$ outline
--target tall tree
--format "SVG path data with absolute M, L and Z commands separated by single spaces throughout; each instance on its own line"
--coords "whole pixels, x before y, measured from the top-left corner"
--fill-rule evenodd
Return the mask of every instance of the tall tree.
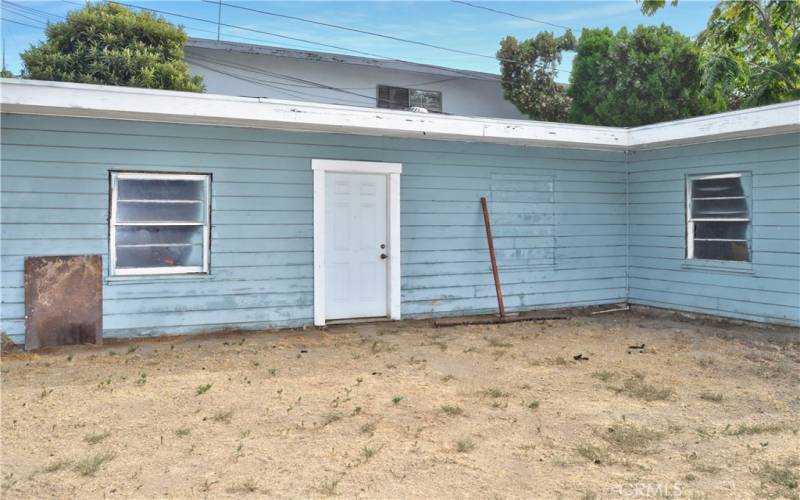
M 204 89 L 201 77 L 190 75 L 188 65 L 183 61 L 184 47 L 188 38 L 183 29 L 147 12 L 135 13 L 120 5 L 108 3 L 97 3 L 69 13 L 66 21 L 48 25 L 46 30 L 47 40 L 21 54 L 24 65 L 22 74 L 24 78 L 190 91 L 201 93 Z
M 547 121 L 563 121 L 567 116 L 570 100 L 566 93 L 565 86 L 557 82 L 558 66 L 562 58 L 562 52 L 566 50 L 574 50 L 576 41 L 572 32 L 568 30 L 564 35 L 556 37 L 551 32 L 540 32 L 533 38 L 520 42 L 512 35 L 501 40 L 501 47 L 497 54 L 501 67 L 502 82 L 505 98 L 515 104 L 518 109 L 533 119 Z
M 800 98 L 800 0 L 723 0 L 714 9 L 705 29 L 698 38 L 703 58 L 703 86 L 707 94 L 720 91 L 726 99 L 730 108 L 734 108 L 762 105 Z M 641 11 L 650 17 L 666 5 L 666 0 L 637 0 L 641 5 Z M 679 0 L 669 0 L 674 7 Z
M 640 26 L 630 33 L 625 27 L 615 34 L 609 29 L 584 29 L 577 46 L 568 93 L 573 100 L 569 115 L 570 122 L 611 126 L 634 126 L 700 115 L 722 109 L 721 103 L 712 96 L 703 96 L 701 90 L 701 72 L 699 52 L 690 39 L 665 25 L 657 26 Z
M 800 0 L 726 0 L 717 5 L 708 21 L 706 29 L 699 35 L 698 42 L 702 50 L 704 65 L 703 84 L 708 93 L 719 90 L 725 96 L 731 108 L 756 106 L 796 99 L 800 99 Z

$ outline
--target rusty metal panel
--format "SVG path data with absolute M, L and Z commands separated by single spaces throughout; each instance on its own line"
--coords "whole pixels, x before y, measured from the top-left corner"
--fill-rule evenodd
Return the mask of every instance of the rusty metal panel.
M 25 306 L 25 348 L 29 350 L 46 346 L 91 343 L 102 344 L 102 257 L 98 255 L 90 256 L 60 256 L 26 257 L 24 264 Z

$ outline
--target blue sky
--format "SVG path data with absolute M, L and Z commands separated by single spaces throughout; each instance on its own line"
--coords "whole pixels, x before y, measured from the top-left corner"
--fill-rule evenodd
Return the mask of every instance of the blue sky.
M 562 33 L 563 29 L 487 11 L 448 1 L 407 2 L 403 1 L 334 1 L 322 2 L 298 1 L 286 2 L 221 0 L 226 3 L 321 21 L 488 55 L 494 55 L 503 36 L 512 35 L 520 39 L 532 37 L 539 31 Z M 651 18 L 643 16 L 634 0 L 616 1 L 471 1 L 470 2 L 572 28 L 578 36 L 581 28 L 607 26 L 615 30 L 625 26 L 632 28 L 640 24 L 667 24 L 689 36 L 694 36 L 702 30 L 716 2 L 681 0 L 679 7 L 667 7 Z M 382 55 L 386 57 L 451 67 L 498 73 L 498 63 L 493 59 L 450 52 L 246 11 L 222 5 L 222 23 Z M 39 1 L 13 0 L 12 5 L 3 1 L 2 16 L 2 36 L 6 67 L 17 74 L 21 67 L 20 52 L 43 39 L 45 21 L 58 22 L 69 10 L 80 8 L 78 0 Z M 165 15 L 171 22 L 184 25 L 190 36 L 216 39 L 218 4 L 198 0 L 168 1 L 119 0 L 126 3 L 212 21 L 206 22 Z M 221 26 L 221 38 L 225 40 L 336 52 L 347 52 L 230 27 Z M 558 80 L 568 81 L 572 54 L 566 54 Z

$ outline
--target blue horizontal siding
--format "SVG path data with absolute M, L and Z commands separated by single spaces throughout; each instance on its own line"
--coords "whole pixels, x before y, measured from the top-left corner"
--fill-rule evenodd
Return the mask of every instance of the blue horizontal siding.
M 742 319 L 800 325 L 800 134 L 784 134 L 774 136 L 661 149 L 630 154 L 628 158 L 630 199 L 629 301 L 638 304 L 726 316 Z M 685 258 L 685 180 L 687 175 L 722 173 L 740 171 L 752 173 L 752 269 L 745 272 L 697 267 L 702 261 L 689 262 Z
M 19 342 L 24 334 L 23 260 L 26 255 L 101 254 L 107 266 L 108 170 L 123 170 L 213 173 L 211 272 L 209 276 L 105 281 L 104 288 L 104 335 L 111 337 L 197 332 L 224 327 L 258 328 L 299 326 L 313 322 L 312 158 L 401 162 L 402 312 L 406 318 L 492 312 L 496 305 L 478 198 L 490 198 L 507 307 L 511 310 L 588 305 L 622 301 L 762 321 L 800 325 L 800 139 L 794 134 L 639 152 L 635 154 L 417 140 L 84 119 L 2 115 L 2 167 L 0 178 L 0 315 L 3 329 Z M 745 273 L 697 268 L 684 260 L 684 176 L 741 170 L 753 173 L 753 269 Z
M 2 115 L 1 232 L 2 328 L 19 342 L 24 334 L 23 260 L 26 255 L 101 254 L 107 267 L 108 170 L 210 172 L 213 176 L 211 274 L 205 277 L 106 281 L 104 285 L 104 334 L 109 337 L 197 332 L 224 327 L 258 328 L 299 326 L 313 322 L 312 158 L 401 162 L 402 314 L 409 317 L 478 313 L 493 310 L 496 304 L 478 198 L 491 196 L 493 217 L 504 233 L 498 239 L 498 254 L 510 264 L 502 270 L 507 308 L 515 310 L 624 301 L 626 296 L 626 166 L 624 153 L 272 131 L 220 127 Z M 552 178 L 552 190 L 511 186 L 492 193 L 492 179 L 519 175 Z

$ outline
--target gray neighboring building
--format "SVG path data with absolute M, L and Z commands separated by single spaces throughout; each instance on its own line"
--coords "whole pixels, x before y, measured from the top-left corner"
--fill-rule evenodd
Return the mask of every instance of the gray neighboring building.
M 465 116 L 516 119 L 528 119 L 513 104 L 504 99 L 499 75 L 395 60 L 390 60 L 215 40 L 191 39 L 186 47 L 185 56 L 193 74 L 201 75 L 204 79 L 208 93 L 357 106 L 395 109 L 424 108 L 431 112 Z

